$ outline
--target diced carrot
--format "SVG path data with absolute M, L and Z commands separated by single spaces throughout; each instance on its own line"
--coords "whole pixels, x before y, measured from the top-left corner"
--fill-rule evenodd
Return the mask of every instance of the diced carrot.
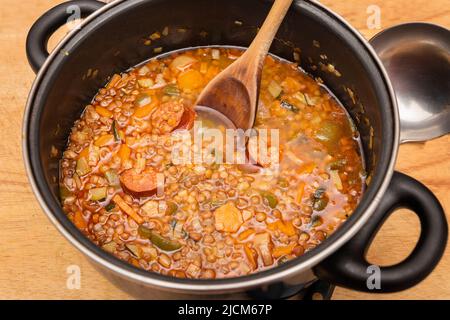
M 316 168 L 316 164 L 312 162 L 303 165 L 296 169 L 296 172 L 299 174 L 308 174 L 312 173 L 315 168 Z
M 127 214 L 134 220 L 139 224 L 142 224 L 144 221 L 142 217 L 136 212 L 135 212 L 133 208 L 128 205 L 123 199 L 122 197 L 116 194 L 112 199 L 112 201 L 116 203 L 120 208 L 122 210 Z
M 198 71 L 194 69 L 190 69 L 178 75 L 178 86 L 183 90 L 193 90 L 199 88 L 203 85 L 203 75 Z
M 113 113 L 107 109 L 103 107 L 99 106 L 96 106 L 95 109 L 98 114 L 103 117 L 107 117 L 109 118 L 113 116 Z
M 94 143 L 94 145 L 100 147 L 108 145 L 114 142 L 114 136 L 110 134 L 109 134 L 99 137 Z
M 254 271 L 257 267 L 257 264 L 255 256 L 253 251 L 248 244 L 245 244 L 244 247 L 244 251 L 250 264 L 250 266 Z
M 79 158 L 85 158 L 87 159 L 89 155 L 90 146 L 89 148 L 89 146 L 85 148 L 79 153 Z
M 248 229 L 242 232 L 238 235 L 238 239 L 241 241 L 245 240 L 257 231 L 253 230 L 255 229 Z
M 293 222 L 288 221 L 284 222 L 280 220 L 278 220 L 275 222 L 267 224 L 268 229 L 272 231 L 278 230 L 279 231 L 289 236 L 293 236 L 296 234 L 296 230 L 292 223 Z
M 296 245 L 297 244 L 291 244 L 287 246 L 282 246 L 276 247 L 272 250 L 272 254 L 274 258 L 278 258 L 282 256 L 291 254 Z
M 75 225 L 78 229 L 83 230 L 87 227 L 87 224 L 81 212 L 82 211 L 78 211 L 74 213 L 73 221 Z
M 153 98 L 151 103 L 138 108 L 137 108 L 133 114 L 133 116 L 140 119 L 143 118 L 148 117 L 159 103 L 158 99 L 154 98 Z
M 131 150 L 128 146 L 127 144 L 122 144 L 118 152 L 119 158 L 121 159 L 121 163 L 123 164 L 128 160 L 130 156 Z
M 114 74 L 110 81 L 106 87 L 107 89 L 111 89 L 111 88 L 115 87 L 115 86 L 119 81 L 120 79 L 121 81 L 121 76 L 118 74 Z
M 236 208 L 233 203 L 229 202 L 215 210 L 214 214 L 215 216 L 215 226 L 216 230 L 221 231 L 230 232 L 234 233 L 240 228 L 243 222 L 242 214 L 240 210 Z
M 301 204 L 304 193 L 305 184 L 304 182 L 300 182 L 297 188 L 297 196 L 296 200 L 298 204 Z

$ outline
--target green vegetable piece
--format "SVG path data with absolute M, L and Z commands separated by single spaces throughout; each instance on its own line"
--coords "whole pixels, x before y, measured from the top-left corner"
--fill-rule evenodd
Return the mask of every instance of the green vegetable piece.
M 273 209 L 277 206 L 278 202 L 279 202 L 277 197 L 272 193 L 267 191 L 261 191 L 260 193 L 262 197 L 266 200 L 267 205 Z
M 120 180 L 119 176 L 116 171 L 111 169 L 105 172 L 105 176 L 109 184 L 109 185 L 114 186 L 119 186 L 120 184 Z
M 281 95 L 282 91 L 282 88 L 277 82 L 273 81 L 272 80 L 268 87 L 268 90 L 271 95 L 275 98 L 277 98 Z
M 299 108 L 294 105 L 293 105 L 288 102 L 283 100 L 282 102 L 281 100 L 281 107 L 292 112 L 297 113 L 299 112 Z
M 329 198 L 326 193 L 324 188 L 318 188 L 314 193 L 312 196 L 312 200 L 313 202 L 312 206 L 315 211 L 323 211 L 328 204 L 329 200 Z
M 129 243 L 125 244 L 126 249 L 136 258 L 140 258 L 141 256 L 141 251 L 139 247 L 137 245 L 133 244 L 127 244 Z
M 111 202 L 109 204 L 105 206 L 105 210 L 109 212 L 113 210 L 115 207 L 115 203 Z
M 168 239 L 153 231 L 141 225 L 138 229 L 138 232 L 141 237 L 149 239 L 153 244 L 162 250 L 167 251 L 174 251 L 180 249 L 182 245 L 179 242 Z
M 98 188 L 94 188 L 89 190 L 89 196 L 90 200 L 96 201 L 103 200 L 106 198 L 107 192 L 107 188 L 105 187 L 100 187 Z
M 114 139 L 116 142 L 121 140 L 117 127 L 117 124 L 115 120 L 114 120 L 112 124 L 112 128 Z
M 171 96 L 178 96 L 180 95 L 180 91 L 177 86 L 173 85 L 168 85 L 163 89 L 164 94 Z
M 166 204 L 167 208 L 166 206 L 165 214 L 168 215 L 172 215 L 176 213 L 178 209 L 178 205 L 176 203 L 169 201 L 167 201 Z
M 77 160 L 76 168 L 76 172 L 79 176 L 83 176 L 87 174 L 91 171 L 91 169 L 86 158 L 82 157 Z
M 66 186 L 62 185 L 60 185 L 59 189 L 59 193 L 61 201 L 64 202 L 66 198 L 67 198 L 73 195 L 73 194 Z
M 327 122 L 317 131 L 316 135 L 316 139 L 324 144 L 329 147 L 337 147 L 340 139 L 341 138 L 343 133 L 342 130 L 342 126 L 337 123 L 331 122 Z
M 347 160 L 345 159 L 337 159 L 329 164 L 330 169 L 333 170 L 337 170 L 341 169 L 347 164 Z

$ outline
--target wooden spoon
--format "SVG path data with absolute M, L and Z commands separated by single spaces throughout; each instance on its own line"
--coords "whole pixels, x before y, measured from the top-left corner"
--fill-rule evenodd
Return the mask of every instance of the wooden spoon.
M 276 0 L 273 5 L 264 23 L 250 46 L 242 56 L 215 77 L 204 89 L 199 96 L 195 106 L 204 106 L 209 107 L 218 111 L 227 117 L 234 123 L 237 128 L 248 129 L 253 127 L 256 115 L 262 69 L 265 58 L 269 50 L 275 36 L 293 0 Z

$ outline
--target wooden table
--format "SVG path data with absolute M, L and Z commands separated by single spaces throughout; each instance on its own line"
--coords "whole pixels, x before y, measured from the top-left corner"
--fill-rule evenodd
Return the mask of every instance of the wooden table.
M 92 268 L 86 259 L 59 234 L 43 213 L 31 191 L 23 166 L 21 151 L 21 135 L 22 115 L 28 93 L 35 76 L 29 67 L 26 59 L 24 45 L 27 32 L 33 22 L 48 9 L 62 1 L 54 0 L 37 0 L 29 1 L 3 0 L 0 15 L 0 125 L 2 131 L 0 147 L 0 298 L 39 299 L 55 298 L 72 299 L 130 299 L 129 295 L 117 289 Z M 367 6 L 374 4 L 380 6 L 382 28 L 409 21 L 426 21 L 450 27 L 450 13 L 447 0 L 399 0 L 395 1 L 381 0 L 364 0 L 340 1 L 324 0 L 325 4 L 343 16 L 369 39 L 380 30 L 370 30 L 367 26 Z M 410 175 L 426 184 L 440 199 L 448 215 L 450 215 L 450 142 L 448 136 L 423 144 L 401 145 L 397 169 Z M 409 253 L 415 244 L 419 230 L 418 218 L 406 211 L 398 211 L 385 225 L 369 251 L 370 262 L 384 265 L 399 261 Z M 401 293 L 377 295 L 360 293 L 340 288 L 334 294 L 334 299 L 450 299 L 450 246 L 435 272 L 417 286 Z M 81 269 L 81 290 L 71 290 L 67 288 L 67 267 L 77 264 Z M 55 43 L 61 32 L 50 42 Z

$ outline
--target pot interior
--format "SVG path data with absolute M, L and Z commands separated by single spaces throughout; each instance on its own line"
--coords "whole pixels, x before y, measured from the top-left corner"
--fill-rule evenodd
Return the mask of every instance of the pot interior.
M 87 24 L 62 47 L 46 70 L 31 103 L 32 107 L 28 130 L 27 143 L 34 179 L 45 203 L 59 222 L 71 233 L 98 255 L 105 255 L 78 232 L 66 218 L 59 204 L 58 193 L 58 163 L 72 126 L 99 88 L 105 84 L 110 76 L 127 69 L 162 52 L 195 46 L 218 45 L 248 46 L 268 12 L 272 2 L 260 0 L 198 0 L 194 1 L 172 0 L 135 1 L 130 0 L 118 4 Z M 345 25 L 333 15 L 314 4 L 302 1 L 293 5 L 281 27 L 270 53 L 291 61 L 296 57 L 300 57 L 300 65 L 314 77 L 320 77 L 345 107 L 353 119 L 361 135 L 369 179 L 370 183 L 358 208 L 343 226 L 317 248 L 297 259 L 266 273 L 274 272 L 280 268 L 287 268 L 321 251 L 328 243 L 341 236 L 360 216 L 370 204 L 389 170 L 388 166 L 394 154 L 396 140 L 394 123 L 395 111 L 389 92 L 381 71 L 362 41 Z M 166 27 L 169 34 L 149 43 L 149 36 L 155 32 L 162 32 Z M 59 155 L 54 157 L 55 147 Z

